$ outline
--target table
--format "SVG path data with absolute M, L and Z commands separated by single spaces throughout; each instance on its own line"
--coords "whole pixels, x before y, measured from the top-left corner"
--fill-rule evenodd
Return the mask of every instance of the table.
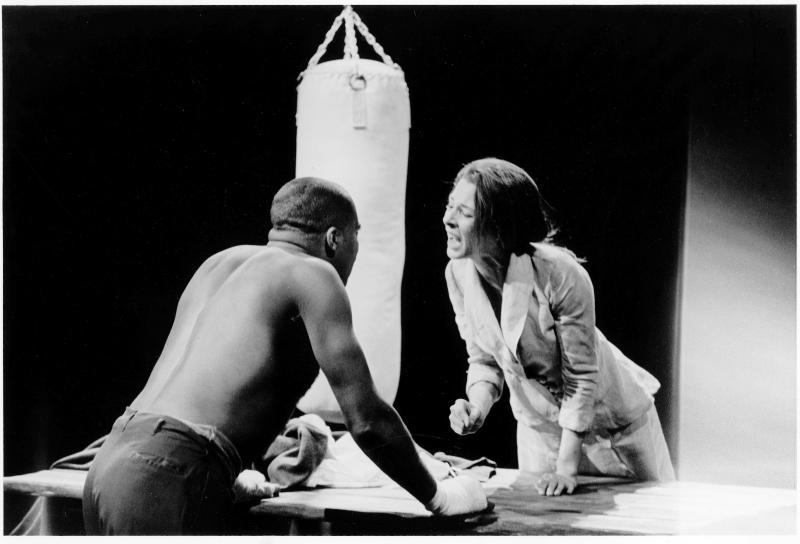
M 245 534 L 277 534 L 287 527 L 290 534 L 343 534 L 388 535 L 396 534 L 459 535 L 609 535 L 751 534 L 775 535 L 796 533 L 796 490 L 678 482 L 661 484 L 600 477 L 579 477 L 579 487 L 574 494 L 555 497 L 540 497 L 534 488 L 535 474 L 499 468 L 497 474 L 483 485 L 494 507 L 491 512 L 452 519 L 434 518 L 403 489 L 398 487 L 364 488 L 328 488 L 283 492 L 277 497 L 263 500 L 247 509 L 241 532 Z M 82 471 L 56 469 L 3 478 L 6 491 L 56 498 L 80 500 L 86 473 Z
M 312 521 L 328 521 L 332 527 L 332 533 L 383 534 L 402 534 L 406 531 L 425 534 L 504 535 L 548 535 L 629 534 L 633 535 L 720 534 L 796 534 L 796 490 L 677 482 L 662 484 L 601 477 L 578 477 L 579 487 L 572 495 L 542 497 L 534 489 L 536 474 L 498 468 L 497 475 L 483 485 L 494 507 L 492 512 L 449 523 L 434 518 L 404 490 L 398 487 L 365 489 L 321 489 L 286 492 L 275 498 L 262 500 L 251 512 Z

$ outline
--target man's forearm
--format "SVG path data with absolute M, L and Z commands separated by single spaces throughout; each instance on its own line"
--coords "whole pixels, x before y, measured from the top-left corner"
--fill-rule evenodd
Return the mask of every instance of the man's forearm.
M 436 482 L 421 461 L 408 431 L 396 411 L 388 404 L 381 402 L 381 406 L 371 409 L 369 418 L 361 424 L 355 424 L 350 430 L 356 443 L 375 464 L 388 476 L 424 504 L 428 503 L 433 497 L 436 491 Z

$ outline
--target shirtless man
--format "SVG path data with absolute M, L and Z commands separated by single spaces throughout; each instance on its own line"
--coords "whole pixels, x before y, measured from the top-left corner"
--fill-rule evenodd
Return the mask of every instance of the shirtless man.
M 233 482 L 243 467 L 262 452 L 283 429 L 294 407 L 322 368 L 332 388 L 355 442 L 388 475 L 436 515 L 456 515 L 485 509 L 487 502 L 480 484 L 464 475 L 437 483 L 425 468 L 399 415 L 377 395 L 363 354 L 352 330 L 350 305 L 344 288 L 358 251 L 358 219 L 353 201 L 339 185 L 315 178 L 297 178 L 283 186 L 274 197 L 270 213 L 272 225 L 267 246 L 237 246 L 216 254 L 200 266 L 179 300 L 174 325 L 146 386 L 116 423 L 92 465 L 84 487 L 83 508 L 87 534 L 211 534 L 223 532 L 234 499 Z

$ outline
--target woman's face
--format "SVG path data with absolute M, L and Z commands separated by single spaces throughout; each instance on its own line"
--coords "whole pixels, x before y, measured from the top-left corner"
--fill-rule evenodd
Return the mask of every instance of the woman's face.
M 475 199 L 476 185 L 463 177 L 458 181 L 449 195 L 443 220 L 447 237 L 447 255 L 450 259 L 465 258 L 479 258 L 483 253 L 482 249 L 485 245 L 479 238 L 475 230 Z

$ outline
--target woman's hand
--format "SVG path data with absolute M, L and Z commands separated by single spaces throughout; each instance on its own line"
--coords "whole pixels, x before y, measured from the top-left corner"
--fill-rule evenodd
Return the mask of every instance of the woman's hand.
M 555 496 L 563 494 L 571 494 L 577 486 L 576 479 L 581 452 L 581 445 L 585 433 L 579 433 L 564 427 L 562 431 L 558 457 L 556 461 L 555 472 L 545 473 L 537 480 L 536 488 L 540 495 Z
M 557 473 L 545 473 L 540 478 L 535 485 L 540 495 L 548 495 L 546 496 L 560 495 L 564 492 L 571 495 L 577 485 L 575 477 Z
M 485 418 L 485 414 L 477 404 L 464 399 L 458 399 L 450 408 L 450 425 L 453 431 L 460 435 L 472 434 L 482 427 Z

